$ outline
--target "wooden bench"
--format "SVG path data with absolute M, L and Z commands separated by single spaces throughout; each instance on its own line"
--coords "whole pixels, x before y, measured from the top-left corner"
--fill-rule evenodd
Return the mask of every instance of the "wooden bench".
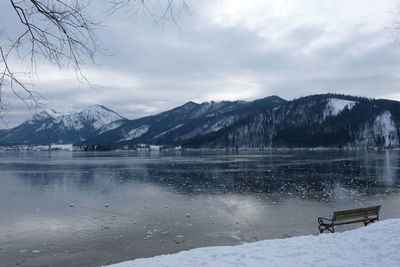
M 333 215 L 332 219 L 330 219 L 319 217 L 318 220 L 319 226 L 318 228 L 321 234 L 326 230 L 331 231 L 329 232 L 334 233 L 334 226 L 355 223 L 359 222 L 363 222 L 365 226 L 376 221 L 379 221 L 379 216 L 380 206 L 373 206 L 373 207 L 354 209 L 351 210 L 335 211 Z

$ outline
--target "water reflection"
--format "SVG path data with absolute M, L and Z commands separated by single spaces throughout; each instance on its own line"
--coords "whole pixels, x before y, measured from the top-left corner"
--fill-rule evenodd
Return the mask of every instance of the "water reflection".
M 399 160 L 398 153 L 394 153 L 391 151 L 386 150 L 384 155 L 384 159 L 382 169 L 382 175 L 381 173 L 382 181 L 388 186 L 392 186 L 396 179 L 398 170 L 398 166 Z M 376 169 L 379 170 L 379 168 Z

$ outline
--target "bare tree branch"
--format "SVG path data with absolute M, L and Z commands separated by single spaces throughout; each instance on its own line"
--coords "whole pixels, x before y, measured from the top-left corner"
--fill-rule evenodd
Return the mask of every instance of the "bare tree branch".
M 8 38 L 4 30 L 0 30 L 0 36 L 8 42 L 0 42 L 0 89 L 8 88 L 19 98 L 27 103 L 36 106 L 41 98 L 40 95 L 31 90 L 21 77 L 36 75 L 37 59 L 43 58 L 60 68 L 71 68 L 77 73 L 77 78 L 85 83 L 90 84 L 82 72 L 82 66 L 87 62 L 94 62 L 95 57 L 100 51 L 99 40 L 94 32 L 100 25 L 91 18 L 88 13 L 90 0 L 8 0 L 23 28 L 21 34 L 13 38 Z M 191 13 L 185 0 L 102 0 L 111 5 L 111 13 L 123 10 L 136 16 L 140 13 L 151 16 L 155 23 L 171 20 L 175 23 L 182 12 Z M 27 73 L 16 72 L 13 67 L 11 59 L 28 60 L 30 68 Z M 0 110 L 5 107 L 2 104 L 2 91 L 0 91 Z
M 172 21 L 178 25 L 177 20 L 182 14 L 192 14 L 192 12 L 188 5 L 186 0 L 160 0 L 156 1 L 142 0 L 108 0 L 111 6 L 111 12 L 115 12 L 120 10 L 124 10 L 135 16 L 141 15 L 150 15 L 155 23 L 158 24 L 165 21 Z
M 10 57 L 24 60 L 28 59 L 30 63 L 30 69 L 25 77 L 36 73 L 36 66 L 37 58 L 40 57 L 61 68 L 72 68 L 77 72 L 77 77 L 87 81 L 81 70 L 81 66 L 88 61 L 93 61 L 96 54 L 99 50 L 98 39 L 93 31 L 100 25 L 94 22 L 86 12 L 89 2 L 76 0 L 9 0 L 10 3 L 16 14 L 20 22 L 24 27 L 24 31 L 17 37 L 13 39 L 8 39 L 8 45 L 4 43 L 0 43 L 0 87 L 7 85 L 12 92 L 19 98 L 29 104 L 33 104 L 36 106 L 39 102 L 40 96 L 28 88 L 27 84 L 23 82 L 10 65 Z

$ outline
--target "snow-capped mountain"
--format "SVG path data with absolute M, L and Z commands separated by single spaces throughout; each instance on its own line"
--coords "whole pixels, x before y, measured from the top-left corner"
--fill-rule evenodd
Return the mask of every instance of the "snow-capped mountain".
M 61 127 L 63 127 L 66 129 L 75 129 L 77 130 L 89 126 L 97 130 L 113 122 L 123 119 L 120 115 L 113 111 L 101 105 L 93 105 L 84 109 L 67 115 L 61 116 L 56 119 L 56 123 L 59 123 Z
M 46 110 L 34 115 L 31 119 L 12 129 L 7 130 L 6 134 L 0 135 L 0 144 L 4 145 L 21 144 L 39 144 L 43 145 L 55 143 L 60 144 L 80 142 L 99 130 L 104 128 L 111 129 L 126 120 L 115 112 L 101 105 L 93 105 L 81 110 L 77 110 L 67 114 L 62 114 L 53 110 Z

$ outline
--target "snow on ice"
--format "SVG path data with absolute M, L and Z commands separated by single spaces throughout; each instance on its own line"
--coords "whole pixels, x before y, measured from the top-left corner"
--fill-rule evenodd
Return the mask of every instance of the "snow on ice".
M 138 259 L 117 264 L 109 265 L 113 267 L 160 266 L 249 266 L 253 267 L 262 266 L 387 266 L 400 266 L 400 254 L 398 250 L 400 246 L 400 219 L 390 219 L 342 233 L 301 236 L 284 239 L 267 240 L 235 246 L 205 247 L 181 252 L 176 254 L 157 256 L 152 258 Z

